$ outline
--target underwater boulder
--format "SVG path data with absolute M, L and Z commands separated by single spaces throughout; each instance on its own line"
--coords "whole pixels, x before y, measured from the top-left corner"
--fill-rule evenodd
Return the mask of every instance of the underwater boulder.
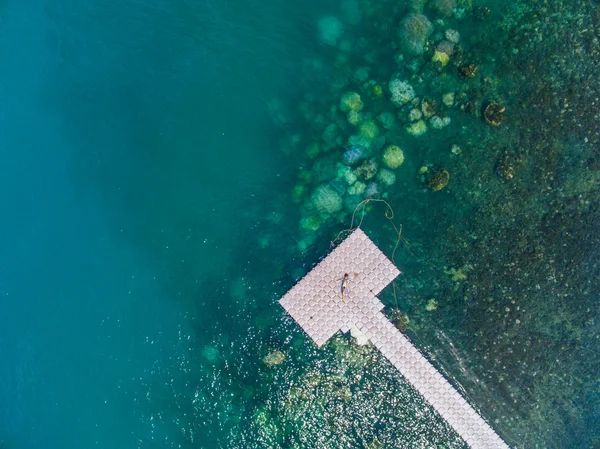
M 359 135 L 351 135 L 347 142 L 348 146 L 355 146 L 363 149 L 363 150 L 367 156 L 371 153 L 371 150 L 375 141 Z
M 311 159 L 313 159 L 317 157 L 320 151 L 319 143 L 314 141 L 308 144 L 305 150 L 306 155 Z
M 445 40 L 437 45 L 433 56 L 432 57 L 432 62 L 436 63 L 443 68 L 449 62 L 450 58 L 454 52 L 454 44 L 449 41 Z
M 363 107 L 363 103 L 359 94 L 355 92 L 350 91 L 343 94 L 340 100 L 340 108 L 343 112 L 347 112 L 351 110 L 356 112 L 360 111 Z
M 371 141 L 375 139 L 379 134 L 379 129 L 373 120 L 368 120 L 361 123 L 358 130 L 360 136 L 365 138 Z
M 218 348 L 212 345 L 205 345 L 201 352 L 201 356 L 206 360 L 211 363 L 213 363 L 217 361 L 217 360 L 220 356 L 220 352 Z
M 386 186 L 390 186 L 394 184 L 396 180 L 396 176 L 395 173 L 390 170 L 383 168 L 377 174 L 377 175 L 376 179 L 382 184 Z
M 361 161 L 361 160 L 366 158 L 366 152 L 362 147 L 353 145 L 347 149 L 344 153 L 342 157 L 342 161 L 347 165 L 354 165 Z
M 414 136 L 420 136 L 426 132 L 427 130 L 427 126 L 424 120 L 421 119 L 417 121 L 406 126 L 406 131 L 410 134 Z
M 442 103 L 447 107 L 451 107 L 454 105 L 455 99 L 455 93 L 453 92 L 448 92 L 442 96 Z
M 296 203 L 300 201 L 304 195 L 306 191 L 306 186 L 303 184 L 296 184 L 292 189 L 291 195 L 292 201 Z
M 423 115 L 423 114 L 420 109 L 416 108 L 414 108 L 410 110 L 408 115 L 408 119 L 410 122 L 414 122 L 421 119 Z
M 267 365 L 269 366 L 278 365 L 282 364 L 285 359 L 285 355 L 283 352 L 279 351 L 274 351 L 269 354 L 263 358 L 263 362 Z
M 300 226 L 302 229 L 306 229 L 308 231 L 316 231 L 321 225 L 321 219 L 318 217 L 315 216 L 311 217 L 305 217 L 301 220 L 300 221 Z
M 404 161 L 404 154 L 402 150 L 398 146 L 394 145 L 390 145 L 384 150 L 382 158 L 385 165 L 390 168 L 393 169 L 400 167 Z
M 430 172 L 425 173 L 425 181 L 428 187 L 433 191 L 437 191 L 441 190 L 446 187 L 448 183 L 450 178 L 450 174 L 447 170 L 443 168 L 438 169 Z
M 375 98 L 381 98 L 383 95 L 383 90 L 382 86 L 372 81 L 371 81 L 368 86 L 367 90 L 370 97 Z
M 504 119 L 504 115 L 506 108 L 498 103 L 494 102 L 487 105 L 484 111 L 484 118 L 487 123 L 492 126 L 498 126 L 502 123 Z
M 332 180 L 329 184 L 341 195 L 345 193 L 347 186 L 348 185 L 345 180 L 344 180 L 337 177 L 336 178 Z
M 453 29 L 447 29 L 444 35 L 446 39 L 447 40 L 455 44 L 458 44 L 460 40 L 460 36 L 459 32 Z
M 395 118 L 393 113 L 385 111 L 387 112 L 383 112 L 377 116 L 377 119 L 385 129 L 389 130 L 390 129 L 395 125 Z
M 357 126 L 360 122 L 362 118 L 360 112 L 352 110 L 350 110 L 347 114 L 347 120 L 349 124 L 353 126 Z
M 320 213 L 331 214 L 338 212 L 342 208 L 343 204 L 342 198 L 333 187 L 327 184 L 328 185 L 322 185 L 316 188 L 312 195 L 311 200 L 313 205 Z
M 355 173 L 358 177 L 363 179 L 368 180 L 372 178 L 376 175 L 378 167 L 377 163 L 372 160 L 367 160 L 362 163 L 355 171 Z
M 365 192 L 367 185 L 359 180 L 352 185 L 348 187 L 347 192 L 350 196 L 360 197 Z
M 360 67 L 354 72 L 353 77 L 354 79 L 360 83 L 363 83 L 367 81 L 369 76 L 368 69 L 367 67 Z
M 326 126 L 325 130 L 323 131 L 322 138 L 326 145 L 327 146 L 332 147 L 336 145 L 337 143 L 338 132 L 338 128 L 335 123 L 331 123 Z
M 379 185 L 375 182 L 370 182 L 367 186 L 367 187 L 365 191 L 365 196 L 369 198 L 373 197 L 381 193 L 379 187 Z
M 348 185 L 352 185 L 357 180 L 357 176 L 353 173 L 352 169 L 346 165 L 341 165 L 340 163 L 340 167 L 338 169 L 337 174 L 337 178 L 340 179 L 344 180 L 347 184 Z
M 404 18 L 400 25 L 399 32 L 400 43 L 405 51 L 413 55 L 419 55 L 423 54 L 427 39 L 433 31 L 433 26 L 426 16 L 419 14 L 411 13 Z
M 431 7 L 436 11 L 442 15 L 447 17 L 451 16 L 453 11 L 456 6 L 456 0 L 432 0 Z
M 415 96 L 414 89 L 408 82 L 402 81 L 399 79 L 392 79 L 388 85 L 391 95 L 391 100 L 393 104 L 400 107 L 410 102 Z
M 422 13 L 424 9 L 426 1 L 427 0 L 409 0 L 408 3 L 408 7 L 411 12 L 418 13 Z
M 421 110 L 425 118 L 430 118 L 436 114 L 437 108 L 437 103 L 433 100 L 424 100 L 421 104 Z
M 432 299 L 429 299 L 425 307 L 427 311 L 432 312 L 438 309 L 438 303 L 434 298 L 430 298 Z
M 467 64 L 462 66 L 459 70 L 461 75 L 465 78 L 471 78 L 475 77 L 479 67 L 477 65 L 473 64 Z
M 433 129 L 441 129 L 449 125 L 451 121 L 452 120 L 448 117 L 444 117 L 434 116 L 430 119 L 430 123 Z
M 343 30 L 343 26 L 340 20 L 333 16 L 328 16 L 320 19 L 318 23 L 319 35 L 321 40 L 328 45 L 335 46 L 342 34 Z

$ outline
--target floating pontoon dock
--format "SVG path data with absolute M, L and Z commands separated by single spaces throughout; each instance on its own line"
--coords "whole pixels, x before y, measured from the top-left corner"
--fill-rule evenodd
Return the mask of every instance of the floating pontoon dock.
M 361 229 L 357 229 L 313 269 L 280 300 L 281 305 L 320 347 L 339 330 L 346 332 L 355 327 L 362 331 L 375 346 L 401 373 L 473 449 L 509 449 L 508 445 L 499 437 L 489 425 L 396 327 L 382 314 L 383 304 L 376 297 L 400 272 Z M 349 272 L 351 282 L 344 300 L 340 296 L 340 277 Z

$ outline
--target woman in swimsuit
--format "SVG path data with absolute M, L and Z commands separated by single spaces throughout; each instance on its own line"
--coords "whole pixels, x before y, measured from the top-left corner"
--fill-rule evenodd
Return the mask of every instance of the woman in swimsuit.
M 343 278 L 339 279 L 340 282 L 341 280 L 341 298 L 343 301 L 345 293 L 350 281 L 348 273 L 345 273 Z

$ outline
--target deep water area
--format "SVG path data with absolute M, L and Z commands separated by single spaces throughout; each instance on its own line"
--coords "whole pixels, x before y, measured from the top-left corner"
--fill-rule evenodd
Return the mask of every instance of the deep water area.
M 537 0 L 334 0 L 295 3 L 281 0 L 114 0 L 77 2 L 73 0 L 0 0 L 0 230 L 0 449 L 161 448 L 370 449 L 467 448 L 462 439 L 375 348 L 340 333 L 319 349 L 277 302 L 354 226 L 359 225 L 403 272 L 380 296 L 388 316 L 514 448 L 600 448 L 600 4 L 595 0 L 552 2 Z

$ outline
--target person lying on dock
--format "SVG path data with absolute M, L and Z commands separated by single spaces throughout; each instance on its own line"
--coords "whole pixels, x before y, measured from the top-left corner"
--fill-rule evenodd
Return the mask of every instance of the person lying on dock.
M 340 290 L 341 295 L 341 299 L 344 300 L 345 293 L 348 287 L 350 281 L 348 273 L 345 273 L 343 278 L 337 280 L 342 282 L 341 283 Z

